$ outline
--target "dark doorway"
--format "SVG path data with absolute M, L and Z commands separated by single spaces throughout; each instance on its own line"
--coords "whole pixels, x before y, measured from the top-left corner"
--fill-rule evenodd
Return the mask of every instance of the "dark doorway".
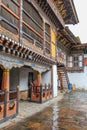
M 0 67 L 0 90 L 2 90 L 2 81 L 3 75 L 3 71 Z
M 30 98 L 31 97 L 31 93 L 32 89 L 31 83 L 33 83 L 33 72 L 29 72 L 28 77 L 28 87 L 29 91 L 28 92 L 28 97 Z

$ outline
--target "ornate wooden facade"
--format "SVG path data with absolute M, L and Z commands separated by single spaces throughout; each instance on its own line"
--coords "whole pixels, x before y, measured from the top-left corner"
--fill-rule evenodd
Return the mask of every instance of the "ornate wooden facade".
M 62 70 L 63 72 L 67 69 L 73 70 L 73 65 L 70 69 L 70 65 L 66 63 L 68 62 L 66 61 L 70 61 L 68 55 L 69 54 L 73 57 L 72 53 L 74 48 L 76 48 L 76 51 L 79 45 L 80 47 L 80 43 L 70 30 L 66 27 L 65 28 L 65 24 L 75 24 L 79 22 L 78 19 L 74 5 L 73 1 L 65 0 L 10 0 L 8 1 L 4 0 L 0 0 L 0 54 L 0 66 L 4 66 L 5 68 L 6 73 L 3 73 L 4 74 L 4 78 L 2 79 L 0 87 L 0 122 L 2 122 L 2 119 L 9 119 L 6 117 L 9 117 L 18 113 L 18 92 L 10 91 L 10 86 L 9 81 L 10 77 L 10 73 L 8 75 L 7 73 L 8 69 L 9 71 L 14 67 L 20 67 L 18 68 L 25 66 L 25 68 L 29 68 L 30 67 L 39 72 L 37 78 L 38 81 L 36 86 L 33 86 L 32 90 L 31 91 L 31 101 L 35 101 L 41 103 L 49 99 L 53 98 L 53 88 L 52 75 L 52 71 L 50 72 L 51 78 L 50 84 L 42 84 L 41 75 L 42 72 L 47 72 L 48 70 L 52 70 L 52 65 L 57 65 L 58 70 L 58 74 L 62 82 L 62 77 L 59 75 L 63 73 L 59 71 L 59 67 L 63 67 Z M 3 79 L 7 81 L 6 82 L 3 87 L 2 84 Z M 12 102 L 12 103 L 11 112 L 8 111 L 10 111 L 10 107 L 9 102 Z M 76 66 L 76 60 L 79 58 L 75 57 L 74 56 L 75 61 L 74 65 Z M 14 96 L 11 101 L 11 98 L 12 94 L 10 93 L 14 93 Z M 68 80 L 67 84 L 67 88 L 68 88 L 69 82 Z M 8 100 L 5 98 L 8 94 Z M 6 56 L 6 60 L 4 62 L 4 60 Z M 0 72 L 2 74 L 2 69 Z M 83 48 L 81 45 L 81 49 Z M 79 62 L 83 62 L 83 60 Z M 4 112 L 7 111 L 7 113 Z

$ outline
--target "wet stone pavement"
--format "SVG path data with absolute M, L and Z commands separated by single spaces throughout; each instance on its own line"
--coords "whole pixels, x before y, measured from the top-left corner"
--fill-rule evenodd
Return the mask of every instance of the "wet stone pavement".
M 64 99 L 61 100 L 61 101 L 54 103 L 48 107 L 46 108 L 42 111 L 33 116 L 28 118 L 21 122 L 8 128 L 4 128 L 1 130 L 87 130 L 87 91 L 75 91 L 65 94 Z

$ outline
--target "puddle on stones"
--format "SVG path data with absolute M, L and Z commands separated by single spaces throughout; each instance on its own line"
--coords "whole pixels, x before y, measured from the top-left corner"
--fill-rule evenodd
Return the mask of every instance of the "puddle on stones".
M 4 128 L 3 130 L 87 130 L 87 91 L 74 91 L 67 94 L 66 94 L 62 100 L 58 102 L 54 103 L 42 111 L 33 116 L 28 118 L 21 122 L 8 128 Z

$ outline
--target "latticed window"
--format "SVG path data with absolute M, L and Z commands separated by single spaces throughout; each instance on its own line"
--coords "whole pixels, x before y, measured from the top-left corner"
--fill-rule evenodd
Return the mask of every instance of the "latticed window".
M 73 69 L 76 68 L 78 69 L 83 67 L 83 55 L 71 55 L 73 56 L 68 56 L 67 61 L 67 67 L 69 67 Z
M 40 25 L 33 20 L 33 19 L 27 16 L 29 16 L 25 11 L 23 14 L 23 20 L 34 29 L 39 33 L 42 35 L 43 31 Z
M 5 5 L 16 14 L 18 15 L 18 6 L 13 2 L 11 1 L 13 0 L 2 0 L 2 3 Z M 18 2 L 18 0 L 14 0 L 17 2 Z
M 0 9 L 1 22 L 0 20 L 0 22 L 1 26 L 10 31 L 13 33 L 16 33 L 14 34 L 18 33 L 17 29 L 18 31 L 18 27 L 19 19 L 17 18 L 19 14 L 18 12 L 19 6 L 10 0 L 6 1 L 8 0 L 3 0 L 1 1 L 3 4 Z M 12 13 L 10 13 L 11 10 Z M 17 0 L 16 2 L 18 2 Z M 4 8 L 3 6 L 4 4 Z M 8 7 L 8 11 L 7 9 Z M 17 16 L 14 16 L 15 15 Z
M 38 44 L 37 46 L 41 48 L 42 48 L 42 41 L 43 43 L 42 39 L 43 38 L 41 38 L 37 35 L 30 29 L 23 24 L 23 31 L 28 34 L 31 38 L 29 39 L 35 39 L 36 40 L 36 44 L 37 44 L 37 43 L 41 45 L 39 46 Z M 25 36 L 25 38 L 26 38 L 26 37 Z M 27 40 L 28 40 L 28 39 L 27 38 Z
M 8 12 L 7 13 L 7 9 L 6 11 L 2 6 L 1 11 L 1 16 L 3 17 L 10 22 L 15 25 L 18 26 L 18 21 L 13 15 Z
M 73 67 L 79 67 L 79 57 L 78 56 L 74 56 L 73 59 Z
M 50 27 L 46 22 L 45 25 L 45 40 L 49 41 L 50 43 L 51 39 L 50 28 Z
M 50 46 L 51 40 L 50 27 L 50 24 L 49 26 L 46 22 L 45 25 L 45 52 L 49 54 L 50 54 L 51 44 Z
M 79 63 L 78 62 L 74 62 L 73 67 L 78 67 Z
M 26 0 L 24 0 L 23 3 L 23 22 L 24 20 L 23 28 L 23 32 L 24 32 L 30 36 L 27 37 L 33 37 L 31 38 L 37 42 L 35 43 L 38 47 L 43 48 L 43 37 L 42 39 L 43 35 L 43 25 L 42 27 L 43 23 L 42 18 L 40 16 L 38 12 L 31 3 L 30 3 Z
M 78 56 L 74 56 L 73 59 L 74 57 L 74 61 L 78 61 Z
M 37 11 L 31 4 L 32 3 L 27 2 L 27 0 L 24 0 L 23 3 L 23 9 L 36 21 L 42 28 L 42 19 Z
M 45 43 L 45 49 L 46 53 L 50 54 L 50 44 L 49 43 Z

